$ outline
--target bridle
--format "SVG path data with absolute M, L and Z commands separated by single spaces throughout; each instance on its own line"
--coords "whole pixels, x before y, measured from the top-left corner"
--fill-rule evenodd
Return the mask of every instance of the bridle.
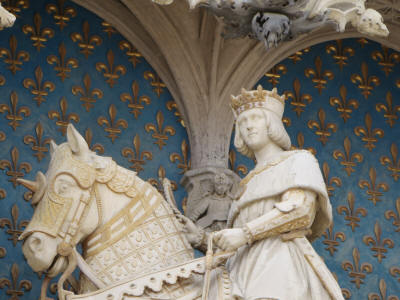
M 96 203 L 98 218 L 98 224 L 101 224 L 103 216 L 101 197 L 98 197 L 97 187 L 98 183 L 94 182 L 89 191 L 89 197 L 85 196 L 84 194 L 80 196 L 79 202 L 73 214 L 73 218 L 65 230 L 61 229 L 58 235 L 63 239 L 57 247 L 57 254 L 54 260 L 61 259 L 66 259 L 68 262 L 65 270 L 57 283 L 57 291 L 60 299 L 65 299 L 66 295 L 71 293 L 70 291 L 64 290 L 64 282 L 69 279 L 70 276 L 77 266 L 79 267 L 82 273 L 83 273 L 99 288 L 105 287 L 104 283 L 98 279 L 94 273 L 76 249 L 76 246 L 79 241 L 77 238 L 79 231 L 79 229 L 85 220 L 88 214 L 93 201 L 94 199 Z M 48 273 L 45 279 L 42 283 L 41 294 L 40 300 L 44 300 L 49 299 L 45 296 L 50 279 L 54 276 Z

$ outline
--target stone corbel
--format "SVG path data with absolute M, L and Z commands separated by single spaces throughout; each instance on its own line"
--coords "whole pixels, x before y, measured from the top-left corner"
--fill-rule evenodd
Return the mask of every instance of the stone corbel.
M 203 6 L 223 20 L 225 27 L 223 35 L 227 38 L 250 37 L 262 41 L 267 49 L 275 47 L 283 41 L 287 41 L 293 39 L 302 34 L 310 32 L 324 25 L 334 25 L 338 32 L 344 32 L 347 24 L 350 23 L 359 33 L 371 36 L 384 37 L 388 36 L 389 32 L 380 13 L 373 9 L 365 7 L 365 0 L 305 0 L 301 1 L 293 0 L 271 1 L 247 0 L 187 0 L 191 9 Z M 174 0 L 153 0 L 153 2 L 164 5 L 171 4 Z
M 240 178 L 238 175 L 229 169 L 218 167 L 206 167 L 187 171 L 181 181 L 181 183 L 185 188 L 188 193 L 187 206 L 185 214 L 187 216 L 199 226 L 207 230 L 219 230 L 225 228 L 229 209 L 234 197 Z

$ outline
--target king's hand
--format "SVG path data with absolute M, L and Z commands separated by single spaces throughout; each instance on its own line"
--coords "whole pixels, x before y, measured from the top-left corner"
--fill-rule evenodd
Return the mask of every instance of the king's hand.
M 213 240 L 217 247 L 225 251 L 233 251 L 239 248 L 247 243 L 247 237 L 245 233 L 242 228 L 234 228 L 230 229 L 226 229 L 219 231 L 214 234 L 214 238 Z

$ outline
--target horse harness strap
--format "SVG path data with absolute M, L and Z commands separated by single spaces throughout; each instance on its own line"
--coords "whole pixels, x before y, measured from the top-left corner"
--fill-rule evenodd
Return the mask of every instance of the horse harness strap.
M 58 245 L 57 252 L 62 256 L 66 256 L 70 255 L 73 249 L 77 243 L 77 236 L 78 230 L 88 213 L 91 202 L 94 197 L 94 189 L 93 186 L 90 190 L 90 194 L 88 198 L 83 195 L 81 195 L 79 202 L 76 208 L 74 213 L 73 218 L 66 230 L 61 229 L 58 235 L 64 240 Z
M 113 217 L 105 224 L 101 226 L 84 241 L 84 245 L 85 257 L 87 258 L 100 252 L 114 243 L 133 230 L 149 217 L 152 213 L 160 204 L 163 199 L 153 187 L 147 184 L 142 187 L 141 192 L 137 192 L 135 196 L 131 198 L 129 204 Z

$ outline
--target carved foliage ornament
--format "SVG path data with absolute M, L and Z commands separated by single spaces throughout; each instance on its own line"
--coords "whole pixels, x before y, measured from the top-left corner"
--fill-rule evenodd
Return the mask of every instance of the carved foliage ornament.
M 324 24 L 335 26 L 336 30 L 340 32 L 344 31 L 348 23 L 351 23 L 360 33 L 373 36 L 386 37 L 389 33 L 387 28 L 380 13 L 375 10 L 370 8 L 366 9 L 364 0 L 334 0 L 326 1 L 320 0 L 298 1 L 288 1 L 284 0 L 278 1 L 240 0 L 233 1 L 231 0 L 187 0 L 191 9 L 202 6 L 206 7 L 211 12 L 222 19 L 225 25 L 225 29 L 224 36 L 228 38 L 234 38 L 247 36 L 262 41 L 267 49 L 276 46 L 281 42 L 290 39 L 319 27 Z M 167 5 L 173 3 L 173 0 L 151 0 L 159 5 Z

